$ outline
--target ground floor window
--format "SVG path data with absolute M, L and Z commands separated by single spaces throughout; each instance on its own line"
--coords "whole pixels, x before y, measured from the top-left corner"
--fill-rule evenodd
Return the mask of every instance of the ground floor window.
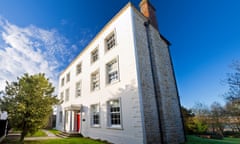
M 62 123 L 62 118 L 63 114 L 61 110 L 59 113 L 59 122 Z
M 93 127 L 96 127 L 100 126 L 100 111 L 99 104 L 93 104 L 95 105 L 91 105 L 91 123 Z
M 119 99 L 117 100 L 112 100 L 108 102 L 108 106 L 109 110 L 107 111 L 109 111 L 108 116 L 109 114 L 108 118 L 109 116 L 109 126 L 112 127 L 116 127 L 120 128 L 121 126 L 121 112 L 120 101 Z

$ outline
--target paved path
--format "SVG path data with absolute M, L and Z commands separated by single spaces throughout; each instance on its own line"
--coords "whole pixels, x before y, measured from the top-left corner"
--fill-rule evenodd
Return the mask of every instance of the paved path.
M 56 135 L 49 131 L 44 129 L 41 130 L 46 133 L 48 137 L 56 137 Z
M 59 137 L 47 130 L 41 130 L 44 131 L 47 135 L 48 136 L 38 137 L 26 137 L 25 136 L 24 141 L 30 141 L 41 140 L 56 139 L 61 139 L 61 137 Z M 13 140 L 14 139 L 20 139 L 20 133 L 9 133 L 7 137 L 5 138 Z M 4 142 L 3 144 L 5 144 Z
M 60 137 L 59 137 L 47 130 L 43 129 L 41 130 L 47 134 L 47 136 L 41 137 L 25 137 L 24 140 L 26 141 L 41 140 L 56 139 L 60 139 Z

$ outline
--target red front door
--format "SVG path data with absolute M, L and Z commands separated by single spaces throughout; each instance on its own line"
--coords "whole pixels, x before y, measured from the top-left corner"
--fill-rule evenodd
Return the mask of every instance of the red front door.
M 77 130 L 79 133 L 80 129 L 80 124 L 81 120 L 80 122 L 81 118 L 80 120 L 80 114 L 77 114 Z

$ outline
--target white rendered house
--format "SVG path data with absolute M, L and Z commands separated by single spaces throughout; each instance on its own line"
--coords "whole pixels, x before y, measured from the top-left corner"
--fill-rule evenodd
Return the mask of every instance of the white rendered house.
M 169 42 L 160 35 L 155 15 L 155 10 L 148 0 L 142 0 L 140 4 L 141 12 L 139 12 L 130 2 L 118 13 L 113 17 L 88 45 L 71 63 L 61 74 L 59 78 L 59 99 L 63 100 L 62 104 L 58 106 L 57 111 L 56 129 L 71 133 L 80 133 L 84 136 L 99 139 L 106 140 L 113 143 L 126 144 L 157 143 L 177 143 L 184 142 L 185 138 L 183 129 L 182 118 L 180 110 L 180 103 L 175 80 L 171 59 L 169 53 Z

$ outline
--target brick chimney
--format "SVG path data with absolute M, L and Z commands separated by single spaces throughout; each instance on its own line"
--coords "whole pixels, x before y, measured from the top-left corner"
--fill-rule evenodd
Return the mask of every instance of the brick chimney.
M 155 12 L 156 11 L 155 9 L 149 1 L 150 0 L 142 0 L 139 5 L 141 13 L 147 18 L 148 18 L 153 27 L 154 27 L 158 30 L 159 30 L 158 27 L 158 25 Z

